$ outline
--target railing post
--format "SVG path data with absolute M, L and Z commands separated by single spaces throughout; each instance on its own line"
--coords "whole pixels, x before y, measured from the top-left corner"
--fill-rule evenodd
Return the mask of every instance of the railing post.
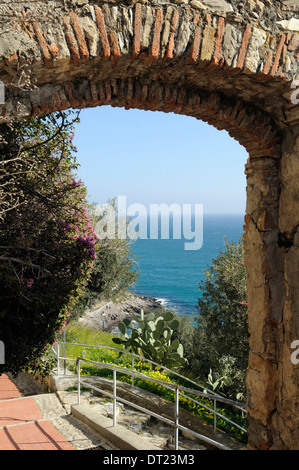
M 114 368 L 113 373 L 113 427 L 117 426 L 116 425 L 116 402 L 117 404 L 116 395 L 116 371 Z
M 66 332 L 64 327 L 64 358 L 65 358 L 66 358 Z M 67 359 L 64 359 L 63 363 L 64 363 L 64 375 L 66 375 L 66 360 Z
M 132 371 L 134 375 L 134 356 L 134 355 L 132 355 Z M 132 388 L 134 388 L 134 376 L 133 374 L 132 377 Z
M 78 405 L 80 405 L 80 390 L 81 392 L 80 387 L 81 387 L 80 382 L 80 360 L 78 357 L 77 362 L 77 369 L 78 385 L 77 384 L 78 392 Z
M 58 340 L 57 345 L 57 374 L 59 377 L 60 373 L 59 371 L 60 369 L 60 343 Z
M 214 432 L 216 435 L 217 429 L 217 417 L 216 413 L 217 401 L 218 400 L 214 399 Z
M 179 390 L 177 386 L 175 389 L 175 450 L 178 450 L 179 444 L 179 427 L 178 429 L 179 421 Z

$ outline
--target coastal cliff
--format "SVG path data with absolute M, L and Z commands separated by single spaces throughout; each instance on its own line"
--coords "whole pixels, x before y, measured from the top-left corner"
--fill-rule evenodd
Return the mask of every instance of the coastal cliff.
M 84 316 L 79 319 L 79 323 L 86 326 L 105 331 L 111 331 L 116 328 L 119 322 L 126 318 L 133 319 L 133 314 L 138 315 L 143 308 L 144 311 L 149 310 L 153 311 L 158 308 L 162 307 L 162 303 L 157 299 L 134 294 L 130 294 L 126 300 L 116 303 L 112 301 L 108 302 L 103 301 L 85 312 Z

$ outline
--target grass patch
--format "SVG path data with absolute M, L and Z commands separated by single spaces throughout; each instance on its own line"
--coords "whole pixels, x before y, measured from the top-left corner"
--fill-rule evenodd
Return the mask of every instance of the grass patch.
M 66 329 L 66 342 L 74 342 L 86 344 L 104 346 L 115 347 L 115 342 L 114 344 L 112 340 L 113 336 L 111 333 L 93 329 L 85 326 L 84 327 L 77 323 L 71 322 Z

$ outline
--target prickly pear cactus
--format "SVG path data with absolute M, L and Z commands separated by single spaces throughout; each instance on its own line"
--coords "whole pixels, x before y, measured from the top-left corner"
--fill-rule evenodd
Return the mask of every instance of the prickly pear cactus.
M 171 369 L 177 369 L 187 364 L 187 360 L 183 356 L 183 345 L 176 339 L 172 340 L 173 332 L 178 328 L 179 324 L 178 320 L 174 319 L 174 315 L 170 312 L 166 312 L 164 316 L 155 317 L 154 313 L 144 314 L 142 309 L 139 319 L 133 314 L 134 319 L 139 326 L 135 327 L 133 323 L 127 319 L 119 323 L 118 327 L 122 335 L 122 338 L 113 338 L 114 344 L 122 344 L 126 350 L 142 356 L 147 359 Z

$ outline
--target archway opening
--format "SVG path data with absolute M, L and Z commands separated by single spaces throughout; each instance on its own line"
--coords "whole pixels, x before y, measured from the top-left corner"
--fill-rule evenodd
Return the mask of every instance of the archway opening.
M 204 272 L 225 247 L 225 241 L 238 243 L 242 237 L 245 209 L 245 164 L 248 157 L 247 151 L 225 131 L 221 132 L 209 125 L 192 118 L 176 115 L 108 107 L 82 110 L 74 142 L 78 148 L 79 176 L 91 190 L 89 194 L 91 202 L 99 204 L 118 196 L 126 197 L 127 209 L 132 205 L 142 205 L 147 211 L 146 216 L 150 215 L 150 206 L 154 204 L 177 205 L 181 207 L 185 204 L 193 207 L 197 204 L 203 205 L 203 245 L 194 250 L 184 249 L 185 239 L 151 239 L 149 229 L 147 239 L 138 239 L 133 245 L 133 253 L 137 256 L 140 269 L 139 279 L 131 291 L 143 298 L 149 298 L 161 303 L 163 308 L 173 310 L 181 317 L 188 315 L 195 328 L 198 315 L 198 298 L 203 296 L 203 290 L 199 288 L 199 282 L 204 283 L 206 276 Z M 106 317 L 102 324 L 103 329 L 116 333 L 121 309 L 127 309 L 129 302 L 120 303 L 117 310 L 114 305 L 108 313 L 112 321 Z M 246 364 L 234 385 L 230 398 L 245 401 L 245 391 Z M 204 371 L 199 379 L 198 370 L 192 370 L 191 361 L 185 373 L 194 374 L 201 383 L 208 379 L 207 356 L 213 356 L 212 351 L 206 351 L 203 355 L 205 359 Z M 244 338 L 239 341 L 241 353 L 237 356 L 245 355 L 248 361 L 247 321 L 243 322 Z M 227 360 L 220 349 L 214 352 L 222 362 Z M 246 307 L 237 305 L 240 315 L 246 317 Z M 241 267 L 240 285 L 244 280 L 245 267 Z M 90 326 L 92 322 L 90 314 L 84 323 Z M 246 294 L 238 300 L 246 303 Z M 214 333 L 216 337 L 218 325 L 214 325 Z M 225 345 L 227 353 L 229 346 L 229 339 Z M 233 361 L 234 350 L 228 360 Z M 200 361 L 200 352 L 195 359 Z M 216 364 L 209 363 L 214 370 Z M 150 217 L 147 225 L 150 230 Z M 237 375 L 235 369 L 231 375 Z M 140 206 L 135 209 L 140 213 Z
M 238 242 L 242 236 L 246 203 L 246 187 L 245 166 L 248 156 L 247 151 L 224 130 L 220 132 L 210 125 L 189 117 L 170 114 L 148 112 L 104 106 L 92 109 L 81 110 L 80 121 L 74 141 L 78 149 L 79 176 L 87 185 L 90 202 L 101 204 L 118 197 L 124 197 L 128 209 L 136 204 L 142 205 L 146 212 L 148 219 L 146 240 L 140 235 L 137 243 L 133 244 L 137 256 L 141 256 L 140 262 L 141 268 L 140 280 L 136 287 L 138 294 L 164 299 L 169 305 L 176 306 L 180 312 L 195 313 L 199 294 L 198 283 L 204 279 L 203 272 L 224 247 L 224 240 Z M 201 205 L 203 213 L 203 243 L 194 248 L 186 249 L 182 223 L 180 240 L 175 240 L 171 232 L 172 240 L 163 240 L 159 232 L 160 244 L 156 255 L 150 251 L 157 248 L 157 241 L 152 239 L 150 233 L 150 209 L 152 205 L 167 206 L 170 211 L 178 205 L 183 212 L 183 205 L 188 205 L 194 214 L 194 205 Z M 181 264 L 177 264 L 174 256 L 170 269 L 171 277 L 167 277 L 158 255 L 166 251 L 171 258 L 173 248 L 181 255 Z M 190 272 L 182 270 L 184 262 L 190 266 Z M 180 288 L 186 292 L 179 295 Z M 136 215 L 140 212 L 136 206 Z M 193 241 L 195 241 L 193 224 Z M 150 272 L 151 267 L 156 274 Z

